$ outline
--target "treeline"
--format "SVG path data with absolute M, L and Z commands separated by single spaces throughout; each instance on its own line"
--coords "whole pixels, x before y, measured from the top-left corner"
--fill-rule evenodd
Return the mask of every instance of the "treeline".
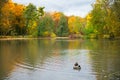
M 80 37 L 95 38 L 101 37 L 104 38 L 119 37 L 120 35 L 120 12 L 119 8 L 120 6 L 120 2 L 116 1 L 112 2 L 109 1 L 111 0 L 96 0 L 96 1 L 93 5 L 92 3 L 93 9 L 85 18 L 83 18 L 76 16 L 67 16 L 60 12 L 46 12 L 44 11 L 44 7 L 40 7 L 38 8 L 34 5 L 30 3 L 28 6 L 21 5 L 16 3 L 14 3 L 10 0 L 1 0 L 0 3 L 0 35 L 3 36 L 16 36 L 23 35 L 21 36 L 29 35 L 32 37 L 54 37 L 58 36 L 63 37 L 68 36 L 71 38 L 82 38 Z
M 87 35 L 90 35 L 91 33 L 97 35 L 95 36 L 99 36 L 99 35 L 103 37 L 104 38 L 109 38 L 120 37 L 120 8 L 119 10 L 120 6 L 120 1 L 118 0 L 96 0 L 96 2 L 92 5 L 93 9 L 87 16 L 86 32 Z

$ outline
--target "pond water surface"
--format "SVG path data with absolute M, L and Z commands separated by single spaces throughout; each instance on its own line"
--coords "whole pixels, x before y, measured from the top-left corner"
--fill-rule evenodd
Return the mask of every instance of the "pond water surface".
M 0 40 L 0 80 L 120 80 L 120 40 L 111 40 L 113 41 L 107 40 L 58 40 L 52 39 L 54 40 L 44 39 L 28 39 L 24 40 Z M 74 71 L 73 66 L 75 62 L 78 62 L 81 66 L 81 70 L 75 70 Z

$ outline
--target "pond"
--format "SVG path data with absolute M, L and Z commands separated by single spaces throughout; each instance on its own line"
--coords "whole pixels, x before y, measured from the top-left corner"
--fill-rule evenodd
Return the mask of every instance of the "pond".
M 83 40 L 79 39 L 75 40 L 61 39 L 63 40 L 57 39 L 24 39 L 22 40 L 0 40 L 0 80 L 120 80 L 120 40 Z M 75 70 L 74 71 L 73 66 L 75 62 L 79 63 L 81 67 L 81 70 Z

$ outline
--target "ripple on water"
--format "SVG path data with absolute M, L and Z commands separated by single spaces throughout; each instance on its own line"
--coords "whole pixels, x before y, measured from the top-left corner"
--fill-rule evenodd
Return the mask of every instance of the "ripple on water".
M 92 77 L 94 76 L 89 74 L 91 74 L 91 70 L 90 72 L 88 67 L 88 69 L 85 67 L 81 67 L 83 68 L 79 71 L 75 70 L 73 70 L 73 66 L 76 61 L 80 62 L 81 66 L 86 66 L 88 65 L 84 65 L 84 63 L 80 61 L 84 61 L 86 64 L 85 60 L 84 56 L 85 57 L 88 52 L 89 54 L 89 50 L 83 50 L 85 49 L 81 50 L 76 49 L 74 50 L 64 50 L 59 53 L 60 54 L 62 55 L 53 55 L 48 57 L 44 60 L 45 61 L 41 63 L 41 60 L 37 61 L 38 62 L 34 65 L 32 65 L 27 62 L 16 61 L 16 66 L 22 68 L 24 70 L 25 68 L 25 71 L 28 70 L 35 70 L 37 73 L 42 74 L 49 74 L 54 73 L 54 75 L 59 77 L 60 76 L 64 76 L 64 77 L 68 76 L 70 78 L 76 78 L 74 79 L 81 77 L 81 79 L 83 78 L 83 80 L 84 80 L 84 79 L 87 75 L 87 77 Z M 27 73 L 26 72 L 23 71 L 23 73 Z M 86 74 L 87 69 L 88 71 Z M 51 52 L 54 53 L 54 51 Z

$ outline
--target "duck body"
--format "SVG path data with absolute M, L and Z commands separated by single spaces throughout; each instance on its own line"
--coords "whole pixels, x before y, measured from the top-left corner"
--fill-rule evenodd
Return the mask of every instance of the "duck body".
M 73 66 L 73 69 L 80 70 L 81 69 L 80 65 L 76 66 Z

